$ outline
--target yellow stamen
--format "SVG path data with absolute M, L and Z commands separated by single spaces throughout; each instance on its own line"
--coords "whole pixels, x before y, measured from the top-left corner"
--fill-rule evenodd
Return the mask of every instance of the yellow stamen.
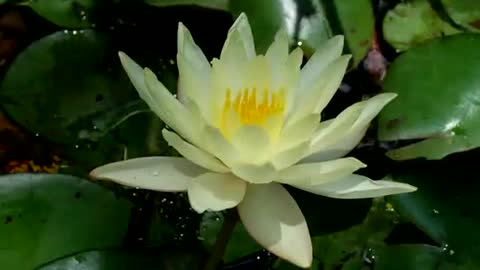
M 261 102 L 257 104 L 257 91 L 256 86 L 252 88 L 245 88 L 236 94 L 234 101 L 232 105 L 232 92 L 230 88 L 226 89 L 224 107 L 223 106 L 222 125 L 221 123 L 223 132 L 228 134 L 227 129 L 228 123 L 226 122 L 227 116 L 230 112 L 234 111 L 243 125 L 261 125 L 269 116 L 282 113 L 284 112 L 286 100 L 285 95 L 285 90 L 281 88 L 275 91 L 265 88 L 262 93 Z

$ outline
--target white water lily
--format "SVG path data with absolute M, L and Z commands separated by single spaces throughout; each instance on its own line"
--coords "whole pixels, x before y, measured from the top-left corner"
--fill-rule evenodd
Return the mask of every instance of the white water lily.
M 179 71 L 178 100 L 171 94 L 149 69 L 143 69 L 126 55 L 120 52 L 120 59 L 128 75 L 141 97 L 172 130 L 163 129 L 164 139 L 184 157 L 145 157 L 108 164 L 91 171 L 92 177 L 109 179 L 125 185 L 160 191 L 187 191 L 192 208 L 200 213 L 206 210 L 217 211 L 237 207 L 240 219 L 251 236 L 272 253 L 301 267 L 310 267 L 312 260 L 312 245 L 305 218 L 294 200 L 281 184 L 286 184 L 310 192 L 329 197 L 346 199 L 375 197 L 414 191 L 415 187 L 406 184 L 387 181 L 375 181 L 352 172 L 367 165 L 352 157 L 343 158 L 362 138 L 370 122 L 386 104 L 394 98 L 396 94 L 386 93 L 352 105 L 334 119 L 320 122 L 320 114 L 336 91 L 344 75 L 350 56 L 341 54 L 343 47 L 343 36 L 333 37 L 317 50 L 306 65 L 300 70 L 303 54 L 299 47 L 289 54 L 287 33 L 280 31 L 265 55 L 256 55 L 251 29 L 246 16 L 241 14 L 229 31 L 219 59 L 215 59 L 210 63 L 193 40 L 188 30 L 180 23 L 178 30 L 178 49 L 177 60 Z

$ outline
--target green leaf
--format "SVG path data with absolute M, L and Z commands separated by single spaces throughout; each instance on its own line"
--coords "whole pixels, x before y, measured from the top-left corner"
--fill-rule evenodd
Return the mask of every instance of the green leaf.
M 286 30 L 289 35 L 291 44 L 301 41 L 302 45 L 305 49 L 307 54 L 311 54 L 313 50 L 331 36 L 328 21 L 326 21 L 322 7 L 317 1 L 309 0 L 300 1 L 282 0 L 265 0 L 261 1 L 251 0 L 230 0 L 229 9 L 236 17 L 242 12 L 246 13 L 252 28 L 256 45 L 257 53 L 265 53 L 269 46 L 273 41 L 276 33 L 282 27 Z
M 152 5 L 162 7 L 166 6 L 183 5 L 191 5 L 203 7 L 208 8 L 223 10 L 228 10 L 228 4 L 229 0 L 145 0 L 146 3 Z
M 74 28 L 84 28 L 89 26 L 88 15 L 95 4 L 95 0 L 35 0 L 26 2 L 36 13 L 55 24 L 63 27 Z
M 452 19 L 456 23 L 462 26 L 471 31 L 480 32 L 480 6 L 478 1 L 472 0 L 441 0 L 442 3 L 449 15 Z
M 138 269 L 145 270 L 171 269 L 180 270 L 189 270 L 200 269 L 202 261 L 200 256 L 191 252 L 182 252 L 163 249 L 143 249 L 139 250 L 108 250 L 90 251 L 77 254 L 55 261 L 39 268 L 37 270 L 101 270 L 134 270 Z
M 388 11 L 383 21 L 383 34 L 386 41 L 398 51 L 402 51 L 419 45 L 429 40 L 449 35 L 461 32 L 460 31 L 440 18 L 436 12 L 431 6 L 427 0 L 417 0 L 412 2 L 403 2 L 396 5 L 394 9 Z
M 477 228 L 480 224 L 480 214 L 478 210 L 478 191 L 480 187 L 480 182 L 471 176 L 478 174 L 476 168 L 462 160 L 451 160 L 449 161 L 426 161 L 415 164 L 408 163 L 400 168 L 393 176 L 394 180 L 408 183 L 418 187 L 418 191 L 412 193 L 393 196 L 389 198 L 394 207 L 403 217 L 416 225 L 441 246 L 447 256 L 448 261 L 452 261 L 461 265 L 472 266 L 460 269 L 476 269 L 480 267 L 480 259 L 478 255 L 480 251 L 480 233 Z
M 165 126 L 158 116 L 153 113 L 154 112 L 148 111 L 150 112 L 133 115 L 115 129 L 116 140 L 125 145 L 127 152 L 126 154 L 128 158 L 133 158 L 148 155 L 177 155 L 173 148 L 169 148 L 161 133 L 161 132 Z
M 425 138 L 427 139 L 392 151 L 388 153 L 391 158 L 401 160 L 422 157 L 429 159 L 440 159 L 449 154 L 474 148 L 480 146 L 480 115 L 477 109 L 480 96 L 478 89 L 480 82 L 478 71 L 480 67 L 480 35 L 472 34 L 459 34 L 440 39 L 412 49 L 398 57 L 391 66 L 385 80 L 384 91 L 398 93 L 398 97 L 394 100 L 380 113 L 378 135 L 381 140 L 400 140 Z
M 383 242 L 396 224 L 396 213 L 389 211 L 386 204 L 382 201 L 377 201 L 370 211 L 363 223 L 349 228 L 345 230 L 320 236 L 313 237 L 314 257 L 322 263 L 323 269 L 328 270 L 339 269 L 338 266 L 344 266 L 340 269 L 360 269 L 365 263 L 364 258 L 369 256 L 368 253 L 375 254 L 377 249 L 384 246 Z
M 301 209 L 303 214 L 306 218 L 310 233 L 313 236 L 341 231 L 358 224 L 362 223 L 367 215 L 372 204 L 370 199 L 348 200 L 340 200 L 317 195 L 294 188 L 287 188 Z
M 86 117 L 96 115 L 101 112 L 107 112 L 138 97 L 120 65 L 114 49 L 110 47 L 106 37 L 89 30 L 82 31 L 67 31 L 57 32 L 35 42 L 19 55 L 8 71 L 0 87 L 0 99 L 5 110 L 14 120 L 28 129 L 55 142 L 64 143 L 71 143 L 77 140 L 80 135 L 78 129 L 72 130 L 77 121 L 83 121 Z M 89 123 L 88 128 L 92 128 L 93 124 Z
M 121 245 L 127 229 L 131 205 L 128 201 L 116 197 L 112 192 L 86 180 L 66 175 L 44 174 L 15 174 L 0 177 L 0 216 L 3 220 L 0 224 L 0 264 L 4 269 L 30 270 L 49 261 L 74 253 L 90 249 L 117 247 Z
M 275 263 L 273 267 L 274 270 L 296 270 L 303 269 L 290 263 L 286 261 L 279 259 L 275 262 Z M 321 265 L 317 259 L 315 258 L 313 258 L 312 265 L 310 268 L 311 269 L 322 269 L 321 266 Z
M 345 35 L 346 44 L 352 55 L 354 66 L 361 62 L 368 52 L 372 44 L 372 41 L 374 37 L 375 23 L 372 4 L 370 0 L 321 0 L 325 8 L 331 26 L 335 34 L 341 34 Z
M 409 245 L 402 245 L 388 246 L 377 250 L 375 257 L 375 270 L 403 270 L 407 269 L 424 270 L 436 270 L 439 262 L 444 251 L 440 248 L 435 246 L 416 244 L 411 244 Z
M 224 262 L 228 263 L 262 249 L 251 237 L 243 226 L 239 221 L 236 225 L 226 248 L 224 256 Z M 219 212 L 206 212 L 202 217 L 200 233 L 200 237 L 206 249 L 210 251 L 213 247 L 224 222 L 224 215 Z
M 398 214 L 392 210 L 390 205 L 381 199 L 376 199 L 367 215 L 361 223 L 335 232 L 322 235 L 312 236 L 314 261 L 312 269 L 336 270 L 334 269 L 353 270 L 363 269 L 367 262 L 369 256 L 373 256 L 370 263 L 374 262 L 374 258 L 377 249 L 381 249 L 385 246 L 384 241 L 398 222 Z M 275 264 L 274 269 L 282 270 L 293 269 L 301 269 L 285 262 L 281 261 Z M 328 222 L 335 224 L 335 216 L 331 216 L 326 214 L 319 213 L 317 214 Z M 342 211 L 341 215 L 347 216 L 355 212 L 353 208 L 350 212 Z M 329 208 L 333 205 L 331 203 L 318 205 L 329 206 L 323 208 Z

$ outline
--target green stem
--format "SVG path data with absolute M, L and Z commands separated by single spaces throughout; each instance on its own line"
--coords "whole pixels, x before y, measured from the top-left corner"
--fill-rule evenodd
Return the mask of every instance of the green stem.
M 223 225 L 221 230 L 218 235 L 212 250 L 202 270 L 216 270 L 222 262 L 223 257 L 229 240 L 234 230 L 236 224 L 238 220 L 238 214 L 236 209 L 229 209 L 225 216 Z

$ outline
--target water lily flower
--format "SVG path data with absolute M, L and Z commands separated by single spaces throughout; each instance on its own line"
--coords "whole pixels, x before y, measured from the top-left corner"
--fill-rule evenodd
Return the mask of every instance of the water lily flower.
M 335 118 L 321 122 L 320 114 L 339 87 L 351 55 L 342 55 L 343 36 L 334 36 L 317 50 L 301 70 L 302 50 L 298 47 L 290 53 L 286 31 L 279 31 L 265 55 L 256 55 L 251 28 L 245 14 L 241 14 L 230 29 L 219 59 L 209 62 L 184 25 L 179 23 L 177 60 L 179 71 L 178 99 L 172 95 L 148 68 L 143 69 L 125 54 L 120 52 L 121 63 L 141 97 L 169 128 L 163 130 L 163 138 L 184 157 L 144 157 L 104 165 L 90 172 L 93 177 L 107 179 L 126 185 L 159 191 L 176 192 L 187 191 L 191 207 L 200 213 L 207 210 L 216 211 L 237 207 L 241 222 L 256 241 L 272 253 L 301 267 L 309 267 L 312 262 L 312 245 L 305 218 L 295 201 L 282 184 L 328 197 L 347 199 L 375 197 L 414 191 L 416 187 L 390 181 L 377 181 L 352 173 L 366 165 L 352 157 L 343 158 L 363 137 L 370 122 L 396 94 L 384 93 L 354 104 L 343 111 Z

